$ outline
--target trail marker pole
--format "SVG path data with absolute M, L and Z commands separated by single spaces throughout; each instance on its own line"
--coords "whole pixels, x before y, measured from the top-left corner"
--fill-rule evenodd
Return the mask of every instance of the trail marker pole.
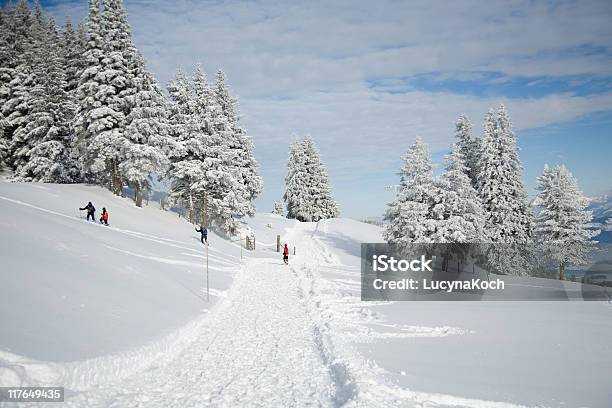
M 280 252 L 280 235 L 277 235 L 276 250 L 277 253 Z

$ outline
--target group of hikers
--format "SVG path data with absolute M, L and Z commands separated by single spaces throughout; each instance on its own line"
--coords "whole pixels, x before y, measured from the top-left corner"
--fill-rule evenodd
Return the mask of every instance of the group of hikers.
M 78 209 L 81 211 L 87 210 L 87 221 L 91 220 L 95 222 L 95 208 L 91 201 L 84 207 Z M 201 242 L 204 244 L 208 244 L 208 230 L 205 226 L 201 226 L 201 227 L 194 229 L 201 234 Z M 109 215 L 105 207 L 104 209 L 103 207 L 101 216 L 99 220 L 100 224 L 109 225 L 108 223 Z M 283 250 L 283 263 L 288 264 L 289 249 L 287 244 L 285 242 Z
M 96 210 L 91 201 L 84 207 L 78 209 L 81 211 L 86 210 L 87 212 L 87 221 L 91 220 L 95 222 L 95 212 Z M 107 210 L 103 207 L 101 216 L 99 220 L 100 224 L 108 225 L 108 221 L 109 217 Z

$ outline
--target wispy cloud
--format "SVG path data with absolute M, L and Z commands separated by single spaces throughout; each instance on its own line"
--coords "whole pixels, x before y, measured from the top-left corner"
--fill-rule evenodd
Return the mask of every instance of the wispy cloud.
M 612 110 L 612 94 L 608 85 L 597 92 L 579 92 L 595 80 L 605 85 L 612 77 L 612 3 L 607 0 L 546 2 L 518 1 L 496 2 L 470 1 L 453 2 L 349 1 L 319 1 L 297 2 L 275 1 L 198 1 L 126 0 L 126 6 L 136 42 L 162 84 L 171 78 L 178 64 L 189 69 L 198 61 L 211 71 L 222 65 L 228 74 L 234 93 L 240 97 L 243 122 L 254 138 L 267 185 L 262 204 L 267 207 L 280 196 L 288 141 L 293 133 L 311 133 L 318 143 L 331 171 L 331 179 L 341 189 L 343 185 L 355 185 L 378 172 L 388 174 L 415 135 L 422 135 L 437 150 L 444 149 L 451 140 L 454 119 L 461 113 L 468 113 L 478 126 L 487 107 L 503 102 L 508 105 L 518 130 L 568 122 L 594 112 Z M 425 75 L 436 81 L 466 81 L 475 91 L 495 86 L 498 92 L 464 92 L 459 88 L 416 86 L 414 80 Z M 85 16 L 86 1 L 52 1 L 43 4 L 56 15 Z M 340 197 L 342 207 L 351 214 L 354 196 Z M 364 188 L 363 199 L 368 201 L 374 192 Z M 538 89 L 536 96 L 526 88 Z M 516 87 L 518 77 L 523 85 Z

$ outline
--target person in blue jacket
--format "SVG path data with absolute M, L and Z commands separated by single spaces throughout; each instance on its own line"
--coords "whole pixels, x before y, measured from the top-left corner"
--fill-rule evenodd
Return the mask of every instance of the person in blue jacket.
M 196 228 L 196 232 L 200 232 L 201 234 L 201 242 L 203 243 L 207 243 L 207 238 L 208 232 L 206 227 L 201 226 L 200 228 Z

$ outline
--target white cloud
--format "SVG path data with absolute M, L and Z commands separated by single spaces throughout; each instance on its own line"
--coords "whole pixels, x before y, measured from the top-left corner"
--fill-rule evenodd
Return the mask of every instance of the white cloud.
M 502 101 L 507 104 L 518 129 L 525 129 L 569 121 L 590 113 L 612 109 L 612 97 L 609 93 L 582 97 L 566 94 L 554 94 L 535 99 L 481 97 L 406 89 L 404 93 L 395 94 L 367 88 L 365 81 L 384 78 L 391 87 L 395 78 L 434 72 L 451 79 L 478 80 L 482 71 L 498 71 L 502 76 L 487 81 L 507 81 L 514 76 L 572 76 L 612 77 L 612 3 L 606 0 L 556 3 L 523 1 L 486 2 L 476 1 L 403 2 L 399 1 L 324 1 L 290 2 L 283 1 L 227 2 L 140 0 L 128 1 L 126 5 L 136 44 L 144 53 L 149 66 L 163 83 L 170 79 L 179 64 L 190 70 L 199 61 L 211 72 L 221 65 L 226 70 L 235 93 L 240 96 L 244 123 L 254 138 L 267 185 L 263 201 L 268 208 L 280 194 L 287 148 L 291 133 L 312 134 L 319 143 L 337 188 L 356 184 L 368 177 L 388 175 L 391 182 L 398 158 L 417 133 L 429 141 L 435 150 L 444 149 L 451 140 L 454 120 L 461 113 L 467 113 L 478 126 L 486 110 Z M 49 8 L 58 16 L 65 14 L 84 16 L 86 9 L 85 1 L 55 3 Z M 346 208 L 353 204 L 340 202 Z

